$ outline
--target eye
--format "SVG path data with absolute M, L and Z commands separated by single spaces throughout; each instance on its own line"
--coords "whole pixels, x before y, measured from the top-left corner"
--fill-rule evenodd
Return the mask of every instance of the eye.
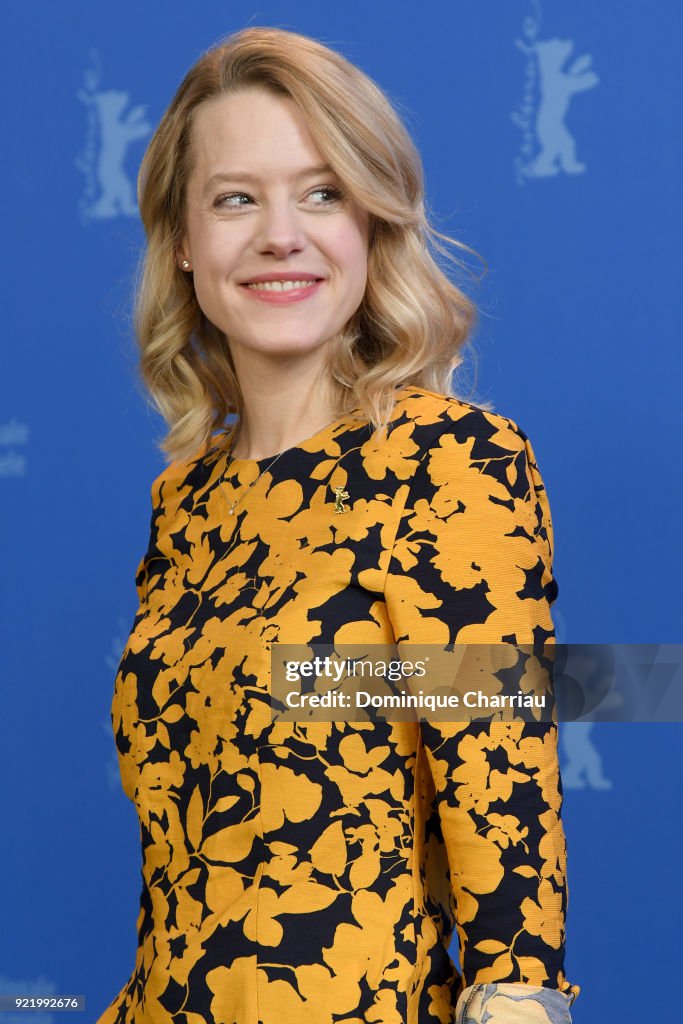
M 340 190 L 331 186 L 322 186 L 314 190 L 312 194 L 318 193 L 319 194 L 323 193 L 331 197 L 331 201 L 335 201 L 341 198 L 342 194 Z
M 216 207 L 226 204 L 226 201 L 230 199 L 234 199 L 243 197 L 249 199 L 250 197 L 243 193 L 234 193 L 220 196 L 215 200 L 213 205 Z
M 229 203 L 228 200 L 237 200 L 243 198 L 251 202 L 251 197 L 245 193 L 231 193 L 219 196 L 213 203 L 214 207 L 238 208 L 247 205 L 242 203 Z M 323 194 L 329 197 L 325 202 L 312 204 L 322 206 L 329 205 L 340 200 L 343 194 L 340 190 L 332 186 L 320 186 L 310 192 L 309 196 L 317 194 Z

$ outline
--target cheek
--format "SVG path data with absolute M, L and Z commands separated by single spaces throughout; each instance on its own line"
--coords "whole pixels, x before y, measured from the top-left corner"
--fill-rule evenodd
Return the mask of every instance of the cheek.
M 333 241 L 333 251 L 335 255 L 335 262 L 347 272 L 358 278 L 364 278 L 367 271 L 367 243 L 359 227 L 354 222 L 340 226 Z
M 228 225 L 208 217 L 202 218 L 190 219 L 189 239 L 195 267 L 195 277 L 214 277 L 229 272 L 235 261 L 240 245 L 239 231 L 234 230 L 235 225 Z
M 240 247 L 234 233 L 230 234 L 224 231 L 216 230 L 209 230 L 205 235 L 201 248 L 204 268 L 210 276 L 224 276 L 231 273 L 237 261 Z
M 225 237 L 216 232 L 206 231 L 200 239 L 196 239 L 196 245 L 194 251 L 194 288 L 197 301 L 204 314 L 213 322 L 218 324 L 226 317 L 226 288 L 237 287 L 232 283 L 237 275 L 237 261 L 233 249 L 227 242 Z

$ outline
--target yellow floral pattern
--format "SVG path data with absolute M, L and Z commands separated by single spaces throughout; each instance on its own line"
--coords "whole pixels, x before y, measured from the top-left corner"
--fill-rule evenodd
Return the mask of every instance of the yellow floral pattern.
M 123 787 L 139 816 L 143 870 L 135 963 L 130 977 L 97 1024 L 445 1024 L 483 998 L 517 1003 L 528 992 L 539 1015 L 538 990 L 570 1001 L 580 990 L 565 978 L 566 857 L 555 723 L 317 722 L 270 720 L 270 644 L 541 642 L 553 639 L 552 526 L 547 498 L 529 440 L 512 420 L 417 386 L 399 391 L 387 439 L 376 444 L 366 423 L 347 415 L 282 455 L 258 480 L 271 460 L 225 462 L 229 431 L 217 436 L 191 459 L 172 463 L 153 482 L 150 542 L 135 577 L 140 602 L 115 680 L 112 719 Z M 346 514 L 334 514 L 335 487 L 348 491 Z M 456 928 L 460 946 L 460 969 L 447 952 Z M 241 498 L 232 516 L 227 503 Z

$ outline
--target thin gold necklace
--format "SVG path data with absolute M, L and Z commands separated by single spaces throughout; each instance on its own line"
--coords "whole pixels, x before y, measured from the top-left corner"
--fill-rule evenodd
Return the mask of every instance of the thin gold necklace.
M 237 506 L 244 498 L 249 491 L 268 470 L 270 470 L 277 460 L 290 449 L 286 449 L 285 451 L 281 452 L 271 461 L 269 465 L 265 467 L 256 479 L 249 484 L 242 496 L 233 502 L 227 497 L 227 491 L 223 490 L 229 505 L 229 514 L 233 515 Z M 234 437 L 228 452 L 228 460 L 225 469 L 222 475 L 220 483 L 224 483 L 226 474 L 233 459 L 232 454 L 236 438 Z

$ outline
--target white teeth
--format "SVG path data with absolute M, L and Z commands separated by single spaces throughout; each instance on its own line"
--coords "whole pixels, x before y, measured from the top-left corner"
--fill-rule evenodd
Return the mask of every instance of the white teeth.
M 283 291 L 305 287 L 309 287 L 317 283 L 316 281 L 275 281 L 269 282 L 248 283 L 247 287 L 263 290 Z

